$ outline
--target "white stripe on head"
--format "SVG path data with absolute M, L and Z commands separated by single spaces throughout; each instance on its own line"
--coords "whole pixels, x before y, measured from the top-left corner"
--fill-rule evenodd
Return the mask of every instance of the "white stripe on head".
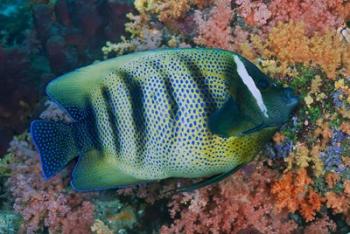
M 246 69 L 246 68 L 243 63 L 237 55 L 234 55 L 234 60 L 236 64 L 237 68 L 237 72 L 242 80 L 243 82 L 249 90 L 255 99 L 258 106 L 262 112 L 263 112 L 264 116 L 268 118 L 267 109 L 264 103 L 260 90 L 257 88 L 253 79 L 249 74 Z

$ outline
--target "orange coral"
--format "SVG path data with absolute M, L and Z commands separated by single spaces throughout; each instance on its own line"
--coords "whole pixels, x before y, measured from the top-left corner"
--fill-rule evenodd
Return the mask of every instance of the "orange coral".
M 316 212 L 320 210 L 321 206 L 321 199 L 320 195 L 312 190 L 309 190 L 308 194 L 305 197 L 306 202 L 301 203 L 300 206 L 300 212 L 307 222 L 314 220 L 314 218 L 316 214 Z
M 287 208 L 288 211 L 293 213 L 299 210 L 301 214 L 304 218 L 308 222 L 313 220 L 317 212 L 320 210 L 322 202 L 321 196 L 313 190 L 310 186 L 312 182 L 311 178 L 307 174 L 307 170 L 303 168 L 299 169 L 297 173 L 290 171 L 283 175 L 281 179 L 273 185 L 272 190 L 272 194 L 274 194 L 276 198 L 276 208 L 281 211 L 282 209 Z
M 193 0 L 192 3 L 193 1 L 194 5 L 201 9 L 208 6 L 211 2 L 212 3 L 213 0 Z
M 346 195 L 350 196 L 350 180 L 346 180 L 345 182 L 344 180 L 344 192 Z
M 300 63 L 306 65 L 320 66 L 325 72 L 330 79 L 335 79 L 338 71 L 343 68 L 345 74 L 350 74 L 350 63 L 345 59 L 350 56 L 350 45 L 339 40 L 336 30 L 329 30 L 324 34 L 317 34 L 312 36 L 308 36 L 304 23 L 291 22 L 286 24 L 280 23 L 270 31 L 267 40 L 262 43 L 262 39 L 256 36 L 252 40 L 252 45 L 259 54 L 266 58 L 276 57 L 281 64 L 280 66 L 284 75 L 288 73 L 290 66 Z
M 348 224 L 350 224 L 350 180 L 345 180 L 343 184 L 344 188 L 343 193 L 338 194 L 338 193 L 332 191 L 328 192 L 325 194 L 326 202 L 327 207 L 332 209 L 334 214 L 338 214 L 340 213 L 344 215 Z
M 331 189 L 334 187 L 339 180 L 340 178 L 339 174 L 338 174 L 334 172 L 331 172 L 327 173 L 326 177 L 325 177 L 328 188 Z
M 330 191 L 332 192 L 327 192 L 325 195 L 327 201 L 326 204 L 328 208 L 332 208 L 333 212 L 336 213 L 344 213 L 347 208 L 349 204 L 348 203 L 347 205 L 348 201 L 345 196 L 339 195 L 337 193 Z

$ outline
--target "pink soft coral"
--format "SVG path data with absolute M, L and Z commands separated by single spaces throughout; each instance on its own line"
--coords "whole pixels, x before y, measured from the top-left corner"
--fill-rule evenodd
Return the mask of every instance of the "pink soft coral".
M 240 16 L 244 17 L 245 20 L 247 24 L 252 25 L 261 26 L 266 25 L 271 16 L 271 13 L 266 4 L 259 0 L 260 1 L 242 0 L 236 0 L 235 3 L 239 6 L 238 8 L 238 12 Z
M 237 233 L 243 230 L 258 230 L 263 233 L 290 233 L 298 227 L 293 221 L 289 220 L 286 213 L 279 213 L 274 209 L 273 200 L 269 191 L 271 184 L 275 179 L 277 174 L 259 163 L 256 170 L 251 173 L 253 165 L 247 167 L 233 176 L 220 183 L 218 186 L 207 187 L 197 191 L 193 194 L 182 194 L 174 196 L 173 200 L 170 204 L 172 217 L 181 216 L 169 227 L 163 226 L 160 233 Z
M 11 151 L 15 154 L 16 162 L 12 166 L 12 174 L 8 182 L 10 189 L 15 200 L 14 209 L 23 216 L 24 221 L 21 229 L 21 233 L 35 233 L 47 226 L 50 233 L 83 234 L 90 233 L 90 228 L 94 219 L 94 208 L 92 204 L 83 197 L 83 195 L 67 191 L 68 180 L 58 176 L 46 182 L 42 177 L 37 153 L 33 150 L 33 146 L 27 142 L 14 140 L 11 144 Z
M 195 16 L 195 20 L 198 26 L 198 34 L 194 41 L 198 44 L 206 45 L 208 47 L 212 47 L 226 49 L 231 49 L 231 36 L 230 38 L 231 30 L 230 23 L 232 15 L 232 11 L 230 6 L 231 0 L 218 0 L 215 7 L 210 11 L 208 20 L 205 20 L 204 13 L 196 10 Z
M 316 31 L 319 32 L 324 32 L 332 28 L 337 29 L 342 23 L 343 25 L 345 19 L 349 14 L 350 6 L 349 2 L 341 0 L 316 0 L 318 1 L 310 0 L 273 0 L 269 6 L 272 16 L 274 22 L 283 22 L 298 21 L 303 22 L 306 26 L 308 32 L 311 33 Z
M 307 226 L 306 227 L 304 231 L 304 233 L 311 234 L 325 234 L 334 233 L 336 230 L 336 223 L 335 225 L 334 221 L 330 220 L 328 216 L 324 215 L 322 218 L 318 218 L 313 222 Z

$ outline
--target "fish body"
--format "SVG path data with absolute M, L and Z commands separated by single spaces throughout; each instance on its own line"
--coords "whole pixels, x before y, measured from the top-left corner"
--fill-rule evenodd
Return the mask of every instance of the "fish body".
M 257 154 L 263 144 L 268 141 L 281 124 L 286 121 L 297 103 L 297 99 L 291 90 L 276 86 L 255 66 L 240 55 L 225 50 L 211 49 L 167 49 L 135 53 L 84 67 L 53 80 L 47 87 L 48 96 L 70 114 L 74 121 L 70 124 L 40 120 L 34 121 L 31 127 L 32 135 L 41 157 L 42 167 L 45 177 L 49 178 L 65 167 L 68 162 L 78 156 L 79 158 L 72 175 L 72 185 L 78 190 L 91 190 L 117 187 L 172 177 L 195 178 L 223 173 L 248 162 Z

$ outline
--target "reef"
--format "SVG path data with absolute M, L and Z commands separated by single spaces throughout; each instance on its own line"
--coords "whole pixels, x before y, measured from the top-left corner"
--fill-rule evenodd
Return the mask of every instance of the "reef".
M 33 233 L 212 233 L 350 233 L 350 6 L 350 2 L 345 0 L 273 0 L 269 1 L 255 0 L 135 0 L 134 5 L 113 1 L 32 1 L 19 10 L 0 7 L 0 17 L 13 17 L 20 13 L 24 17 L 6 30 L 0 50 L 0 73 L 9 75 L 3 79 L 15 90 L 19 82 L 27 82 L 33 74 L 40 74 L 35 80 L 42 85 L 55 76 L 98 59 L 110 58 L 135 51 L 171 47 L 213 47 L 235 51 L 247 57 L 278 83 L 294 88 L 301 97 L 301 105 L 293 117 L 274 137 L 272 141 L 256 159 L 237 173 L 217 184 L 197 190 L 192 193 L 170 194 L 166 192 L 182 184 L 192 183 L 188 180 L 168 180 L 153 184 L 114 191 L 90 193 L 76 193 L 69 186 L 69 169 L 49 181 L 44 181 L 41 177 L 38 156 L 27 133 L 15 137 L 8 152 L 0 161 L 0 181 L 7 186 L 0 186 L 0 231 Z M 19 95 L 31 94 L 29 108 L 22 106 L 20 116 L 33 116 L 33 106 L 39 101 L 39 95 L 32 97 L 40 86 L 32 87 L 22 83 L 18 92 L 8 94 L 9 100 L 19 100 Z M 42 118 L 69 120 L 54 104 L 50 103 Z M 30 28 L 28 34 L 18 33 L 23 27 Z M 117 20 L 121 15 L 125 15 L 126 21 Z M 11 76 L 15 70 L 21 70 L 15 77 Z M 17 109 L 11 103 L 8 108 Z M 23 125 L 16 133 L 24 130 Z M 120 28 L 125 23 L 125 31 Z M 15 41 L 22 46 L 14 46 Z M 43 65 L 38 69 L 37 62 Z
M 0 75 L 1 84 L 0 91 L 3 98 L 0 101 L 0 154 L 5 153 L 12 136 L 23 132 L 26 128 L 29 120 L 36 114 L 32 112 L 43 102 L 39 102 L 43 88 L 52 78 L 81 66 L 86 65 L 103 58 L 101 48 L 106 41 L 117 41 L 124 32 L 124 24 L 126 20 L 126 13 L 132 11 L 132 3 L 125 1 L 68 1 L 64 0 L 50 1 L 12 0 L 0 0 Z

